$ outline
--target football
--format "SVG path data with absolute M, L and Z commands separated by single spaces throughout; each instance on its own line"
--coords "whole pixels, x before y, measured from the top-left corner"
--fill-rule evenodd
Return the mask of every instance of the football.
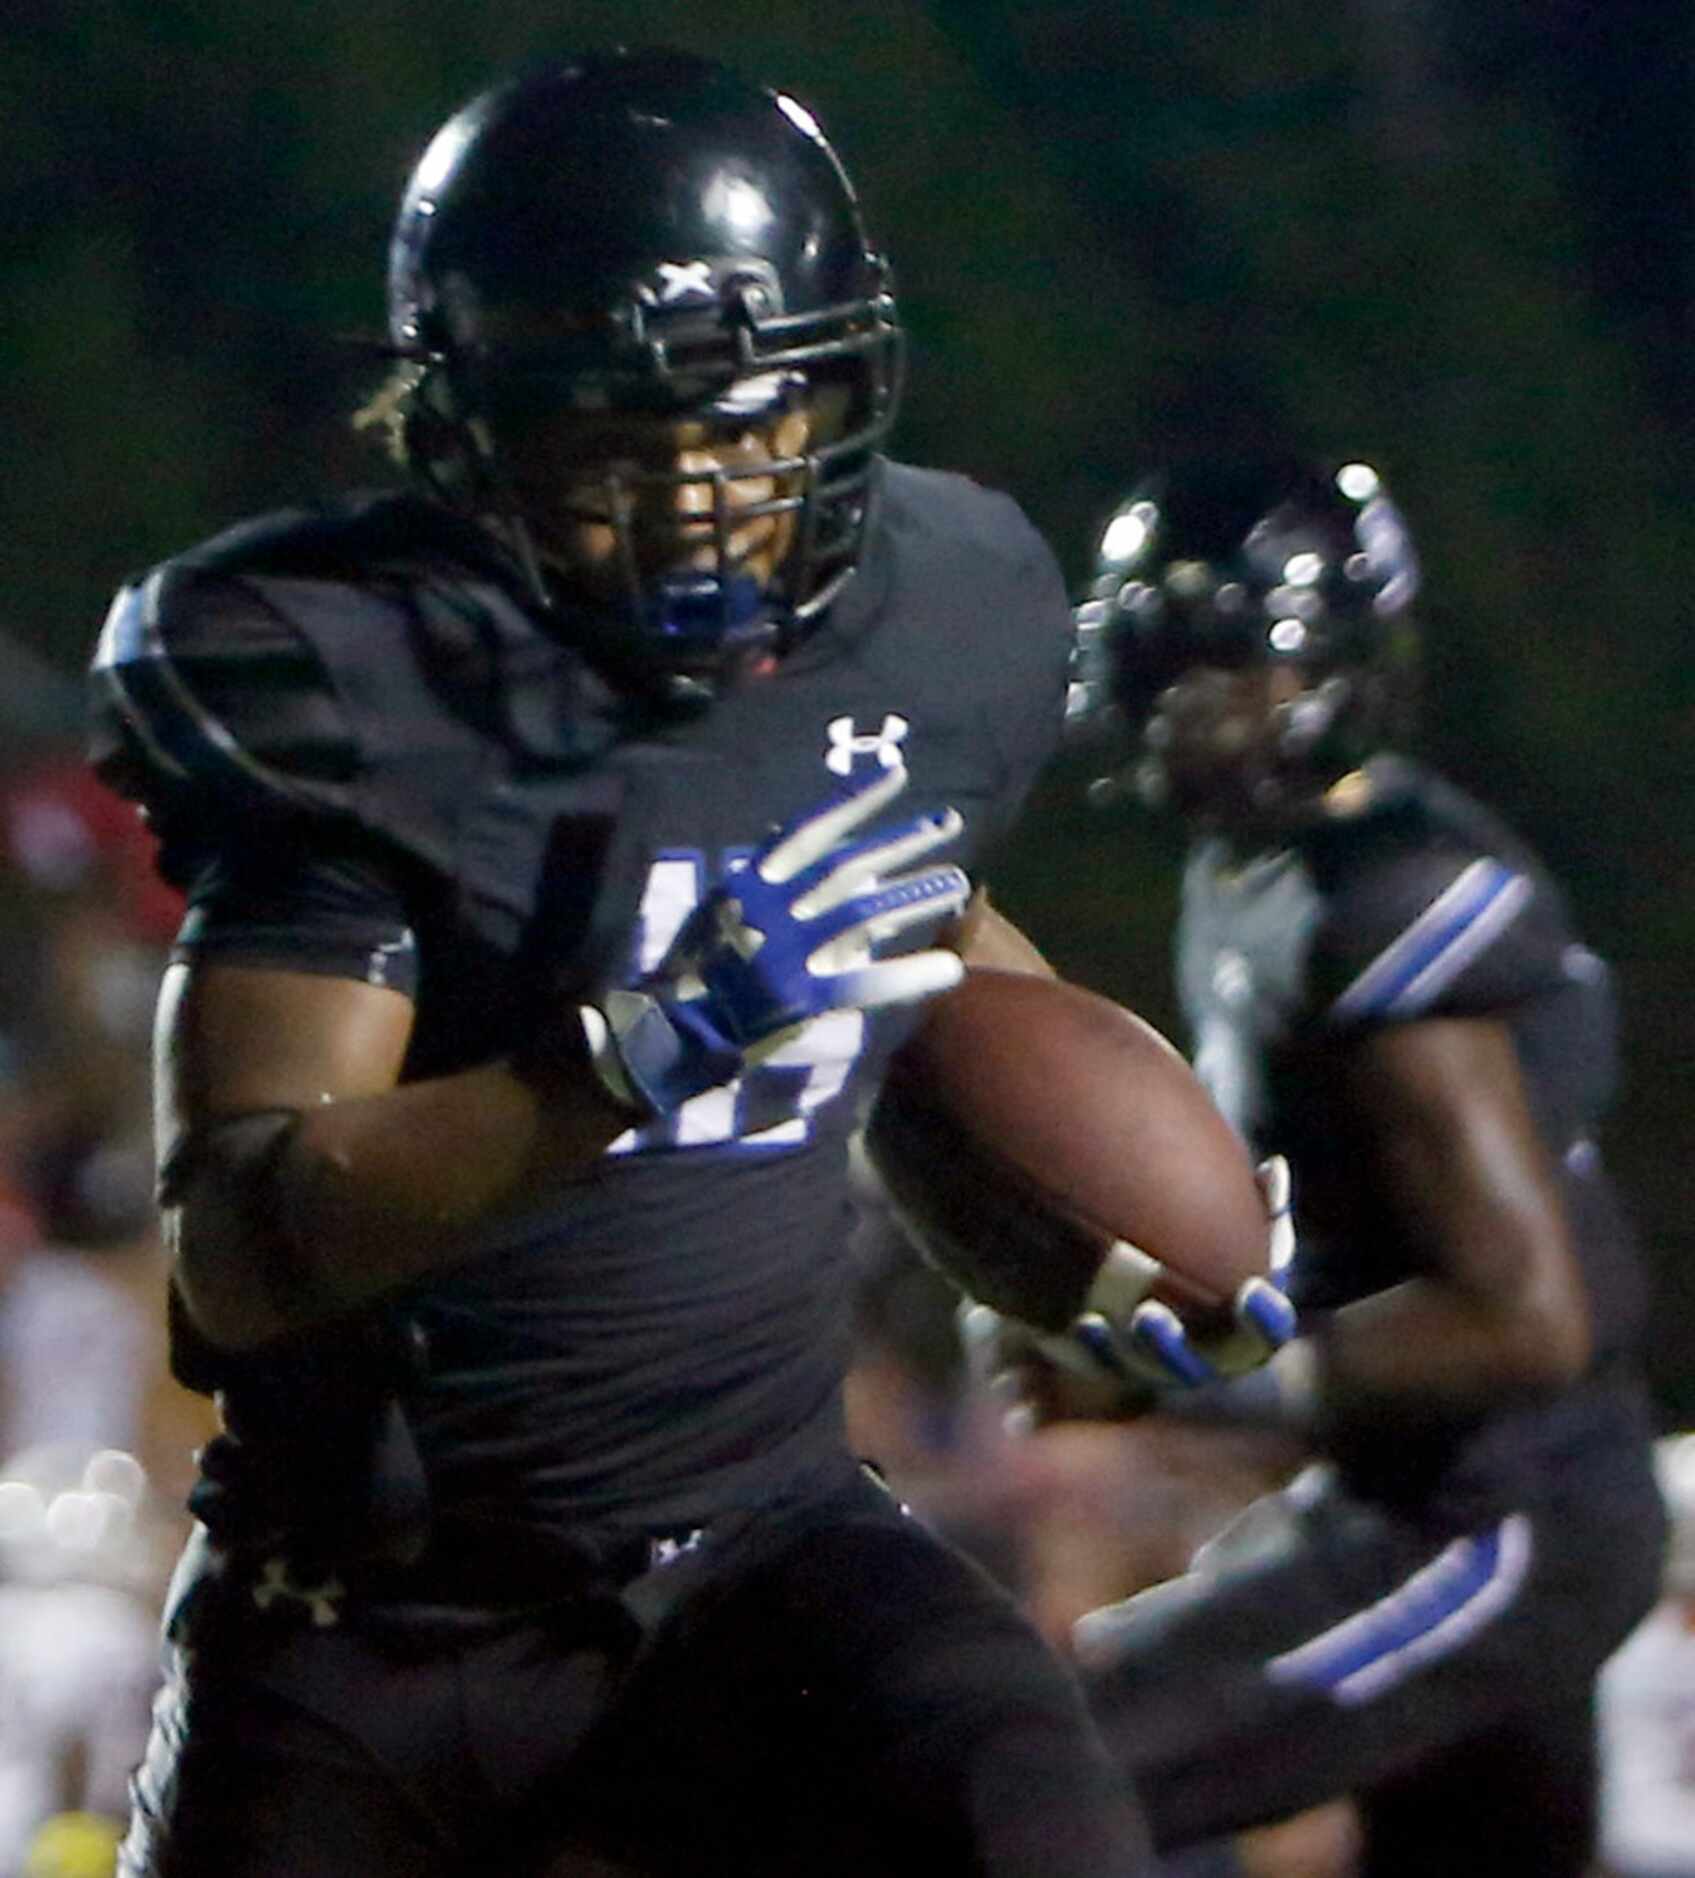
M 1116 1242 L 1127 1242 L 1160 1264 L 1147 1290 L 1199 1329 L 1223 1315 L 1241 1282 L 1267 1270 L 1268 1222 L 1251 1157 L 1180 1053 L 1157 1030 L 1123 1007 L 1076 984 L 1024 973 L 974 967 L 957 989 L 936 1000 L 893 1060 L 865 1128 L 864 1147 L 897 1215 L 923 1254 L 972 1298 L 1048 1331 L 1063 1330 L 1082 1310 Z

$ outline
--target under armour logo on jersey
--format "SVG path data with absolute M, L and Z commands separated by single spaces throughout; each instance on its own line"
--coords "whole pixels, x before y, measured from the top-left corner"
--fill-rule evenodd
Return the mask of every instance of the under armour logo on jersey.
M 662 262 L 658 263 L 658 297 L 661 305 L 671 305 L 681 300 L 693 298 L 711 299 L 715 294 L 711 263 L 698 260 L 679 264 Z
M 851 716 L 838 717 L 827 725 L 828 746 L 825 755 L 826 767 L 833 773 L 844 776 L 851 775 L 858 757 L 873 756 L 882 768 L 892 768 L 901 761 L 900 745 L 910 729 L 909 721 L 897 714 L 885 714 L 881 729 L 876 733 L 856 734 L 854 720 Z
M 261 1581 L 251 1588 L 252 1601 L 262 1610 L 268 1610 L 280 1600 L 297 1602 L 306 1605 L 314 1627 L 327 1627 L 339 1622 L 338 1601 L 346 1595 L 346 1587 L 333 1575 L 314 1585 L 297 1585 L 292 1576 L 290 1562 L 283 1556 L 275 1556 L 264 1561 Z

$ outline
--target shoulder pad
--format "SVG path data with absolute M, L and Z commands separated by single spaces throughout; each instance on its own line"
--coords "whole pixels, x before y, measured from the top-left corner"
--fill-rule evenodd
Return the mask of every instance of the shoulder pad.
M 93 758 L 100 773 L 122 792 L 153 805 L 190 787 L 246 811 L 279 807 L 342 810 L 360 767 L 359 726 L 374 694 L 391 706 L 393 689 L 424 649 L 409 627 L 401 593 L 427 583 L 476 582 L 485 592 L 509 591 L 511 570 L 487 531 L 413 495 L 383 494 L 271 514 L 240 524 L 175 558 L 119 592 L 108 615 L 93 663 Z M 434 657 L 453 657 L 454 609 L 437 607 L 453 630 L 435 632 Z
M 176 557 L 169 565 L 180 570 L 215 575 L 280 576 L 355 581 L 369 577 L 374 568 L 398 564 L 449 565 L 502 582 L 514 579 L 515 569 L 486 529 L 437 503 L 407 492 L 366 492 L 312 506 L 275 511 L 237 524 Z
M 1032 562 L 1044 571 L 1054 557 L 1045 539 L 1013 496 L 980 484 L 965 474 L 885 460 L 880 488 L 891 526 L 898 532 L 951 540 L 974 557 L 985 557 L 990 564 Z
M 118 593 L 93 662 L 91 758 L 104 781 L 152 811 L 178 874 L 185 876 L 196 852 L 259 819 L 321 814 L 347 818 L 433 868 L 451 869 L 459 817 L 494 763 L 579 771 L 619 733 L 616 710 L 586 686 L 581 665 L 532 616 L 500 551 L 485 531 L 417 498 L 392 496 L 260 518 L 175 558 Z
M 1005 837 L 1062 736 L 1075 635 L 1073 616 L 1061 571 L 1048 543 L 1011 497 L 983 488 L 964 476 L 889 462 L 884 465 L 880 519 L 858 594 L 847 588 L 846 609 L 865 609 L 868 667 L 887 676 L 901 712 L 969 739 L 983 770 L 973 800 L 961 803 L 971 827 L 972 852 L 981 854 Z
M 1571 937 L 1563 908 L 1548 883 L 1521 858 L 1509 859 L 1457 840 L 1413 817 L 1389 817 L 1333 845 L 1317 873 L 1325 903 L 1313 950 L 1313 992 L 1320 1021 L 1333 1025 L 1402 1021 L 1431 1016 L 1479 1016 L 1504 1012 L 1560 982 Z
M 166 809 L 192 796 L 199 811 L 339 810 L 358 763 L 353 728 L 313 647 L 289 620 L 234 578 L 209 577 L 191 561 L 169 563 L 117 593 L 102 630 L 91 669 L 91 755 L 98 773 L 114 787 L 152 809 Z

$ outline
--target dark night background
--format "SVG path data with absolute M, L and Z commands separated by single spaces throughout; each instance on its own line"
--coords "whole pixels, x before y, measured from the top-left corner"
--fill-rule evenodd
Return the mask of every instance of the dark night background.
M 1695 674 L 1687 613 L 1695 557 L 1686 487 L 1694 437 L 1690 11 L 1682 0 L 1143 0 L 837 0 L 462 4 L 464 0 L 15 0 L 0 52 L 6 162 L 0 170 L 0 373 L 7 416 L 0 541 L 0 629 L 46 668 L 9 679 L 11 718 L 49 723 L 59 695 L 46 673 L 76 673 L 119 578 L 246 512 L 381 472 L 344 423 L 362 384 L 335 335 L 379 329 L 386 224 L 404 174 L 436 121 L 509 64 L 593 44 L 671 42 L 716 54 L 814 105 L 858 181 L 875 234 L 893 255 L 915 352 L 899 450 L 1015 492 L 1080 582 L 1099 518 L 1139 465 L 1173 451 L 1251 441 L 1268 430 L 1379 462 L 1413 521 L 1427 566 L 1428 753 L 1515 818 L 1569 883 L 1588 937 L 1619 966 L 1628 1019 L 1628 1083 L 1609 1149 L 1646 1227 L 1660 1288 L 1653 1359 L 1665 1419 L 1695 1423 L 1695 1195 L 1695 974 L 1687 950 L 1695 872 Z M 1081 807 L 1086 762 L 1059 765 L 994 878 L 998 898 L 1069 971 L 1172 1023 L 1166 962 L 1176 848 L 1167 832 Z

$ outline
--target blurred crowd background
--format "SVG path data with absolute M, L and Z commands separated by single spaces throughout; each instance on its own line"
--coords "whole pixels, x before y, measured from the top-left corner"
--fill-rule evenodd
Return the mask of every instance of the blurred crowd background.
M 1587 938 L 1618 967 L 1626 1024 L 1626 1082 L 1608 1151 L 1641 1219 L 1659 1292 L 1651 1372 L 1663 1427 L 1695 1424 L 1695 1051 L 1694 514 L 1686 495 L 1695 441 L 1692 17 L 1679 0 L 1287 0 L 1258 8 L 1214 0 L 794 0 L 785 8 L 727 0 L 323 0 L 13 0 L 0 49 L 7 160 L 0 168 L 0 390 L 8 415 L 0 524 L 0 1456 L 0 1593 L 74 1581 L 148 1612 L 207 1412 L 165 1377 L 148 1145 L 146 1026 L 175 910 L 146 873 L 146 835 L 80 775 L 81 670 L 110 592 L 125 575 L 250 512 L 386 474 L 346 417 L 377 377 L 386 230 L 400 183 L 432 125 L 498 71 L 585 45 L 671 42 L 718 56 L 812 104 L 842 151 L 895 268 L 913 353 L 899 452 L 1013 491 L 1081 584 L 1103 514 L 1144 464 L 1277 435 L 1376 461 L 1408 513 L 1426 561 L 1427 753 L 1518 821 L 1570 885 Z M 1024 1585 L 1056 1633 L 1081 1604 L 1168 1571 L 1276 1465 L 1274 1453 L 1078 1433 L 1035 1450 L 1009 1448 L 993 1407 L 965 1388 L 948 1296 L 884 1244 L 869 1260 L 858 1414 L 902 1481 Z M 1175 895 L 1175 833 L 1083 804 L 1089 758 L 1062 760 L 991 874 L 997 899 L 1062 969 L 1175 1027 L 1166 951 Z M 5 1842 L 8 1740 L 49 1726 L 19 1709 L 0 1642 L 0 1878 L 25 1856 Z M 101 1753 L 82 1743 L 51 1798 L 108 1807 Z

